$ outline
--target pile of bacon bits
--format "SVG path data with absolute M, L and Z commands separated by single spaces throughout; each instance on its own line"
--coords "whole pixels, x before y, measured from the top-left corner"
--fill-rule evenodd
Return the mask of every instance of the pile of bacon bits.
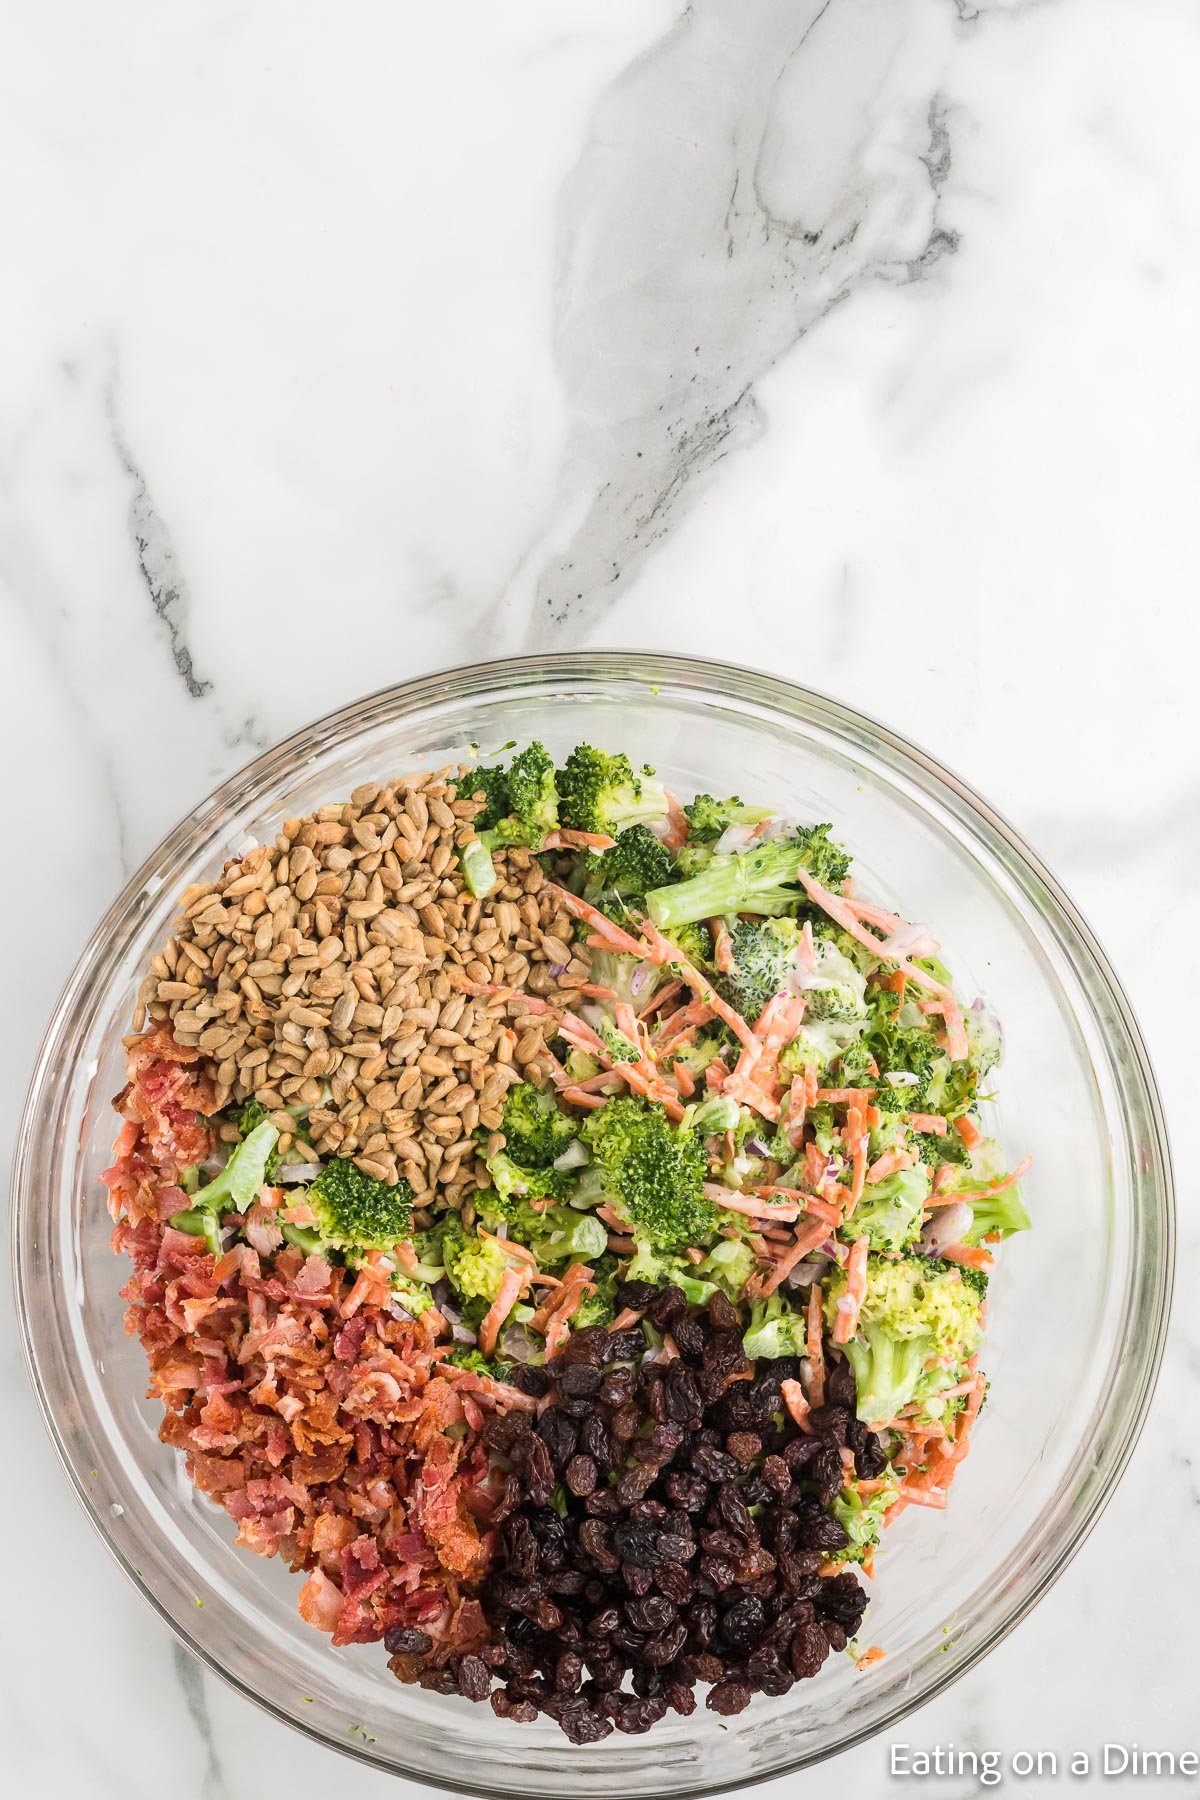
M 851 1461 L 861 1476 L 876 1475 L 884 1460 L 880 1441 L 854 1421 L 852 1375 L 841 1360 L 829 1370 L 829 1401 L 811 1413 L 803 1433 L 786 1412 L 781 1384 L 799 1375 L 790 1358 L 755 1367 L 743 1354 L 739 1316 L 723 1295 L 714 1296 L 706 1314 L 691 1313 L 679 1289 L 626 1282 L 617 1304 L 644 1317 L 679 1350 L 670 1361 L 648 1360 L 643 1328 L 579 1330 L 550 1365 L 514 1369 L 513 1380 L 538 1403 L 537 1417 L 514 1412 L 487 1420 L 482 1436 L 506 1477 L 493 1522 L 500 1530 L 500 1558 L 481 1591 L 489 1641 L 449 1657 L 421 1630 L 398 1628 L 384 1638 L 396 1676 L 428 1688 L 490 1703 L 497 1716 L 528 1723 L 545 1714 L 576 1744 L 648 1729 L 668 1712 L 693 1713 L 698 1685 L 708 1686 L 706 1705 L 719 1715 L 739 1714 L 757 1692 L 776 1696 L 817 1673 L 831 1651 L 842 1651 L 859 1626 L 868 1598 L 853 1572 L 823 1572 L 848 1541 L 829 1509 Z

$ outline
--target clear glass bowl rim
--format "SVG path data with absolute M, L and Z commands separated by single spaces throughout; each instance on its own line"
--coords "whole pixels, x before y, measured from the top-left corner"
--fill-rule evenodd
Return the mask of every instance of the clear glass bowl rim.
M 76 1009 L 86 1004 L 100 973 L 96 967 L 113 938 L 127 925 L 147 884 L 177 873 L 196 832 L 228 806 L 264 789 L 319 745 L 327 747 L 367 725 L 405 715 L 449 693 L 471 692 L 483 699 L 511 686 L 601 682 L 607 677 L 678 682 L 697 691 L 739 696 L 797 716 L 818 714 L 853 740 L 855 735 L 936 790 L 975 840 L 990 838 L 1020 872 L 1028 900 L 1031 877 L 1046 898 L 1037 903 L 1043 916 L 1070 934 L 1072 960 L 1105 990 L 1120 1023 L 1153 1137 L 1158 1257 L 1149 1274 L 1150 1313 L 1141 1315 L 1136 1381 L 1123 1394 L 1123 1413 L 1102 1451 L 1103 1478 L 1092 1489 L 1086 1510 L 1073 1516 L 1074 1531 L 1037 1582 L 1002 1609 L 991 1629 L 882 1718 L 768 1771 L 679 1791 L 680 1799 L 781 1778 L 882 1733 L 952 1685 L 1002 1641 L 1041 1599 L 1074 1557 L 1107 1505 L 1134 1449 L 1152 1401 L 1167 1335 L 1174 1282 L 1176 1224 L 1173 1170 L 1164 1113 L 1151 1062 L 1132 1007 L 1100 943 L 1060 883 L 1015 829 L 979 794 L 938 760 L 891 728 L 827 695 L 753 668 L 693 657 L 603 647 L 458 665 L 375 691 L 297 730 L 247 763 L 202 800 L 157 845 L 101 918 L 59 996 L 38 1052 L 17 1135 L 12 1184 L 11 1246 L 16 1307 L 27 1370 L 46 1429 L 76 1497 L 112 1557 L 173 1634 L 214 1673 L 277 1720 L 360 1763 L 461 1794 L 459 1783 L 409 1769 L 390 1757 L 305 1723 L 234 1675 L 151 1590 L 115 1543 L 59 1428 L 41 1375 L 25 1285 L 22 1252 L 23 1221 L 31 1203 L 31 1153 L 42 1096 L 57 1046 Z M 508 1795 L 484 1781 L 471 1787 L 476 1794 Z

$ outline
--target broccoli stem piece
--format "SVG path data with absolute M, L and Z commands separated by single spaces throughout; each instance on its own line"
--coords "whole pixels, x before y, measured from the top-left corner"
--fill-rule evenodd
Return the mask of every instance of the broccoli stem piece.
M 460 862 L 464 880 L 469 891 L 475 898 L 483 898 L 495 887 L 498 879 L 491 852 L 486 843 L 477 837 L 463 847 L 460 854 Z
M 800 846 L 793 842 L 769 844 L 741 855 L 714 856 L 703 871 L 683 882 L 654 890 L 646 897 L 651 920 L 663 931 L 713 916 L 764 910 L 761 901 L 769 908 L 794 907 L 803 897 L 803 891 L 793 884 L 801 859 Z
M 170 1217 L 169 1223 L 172 1228 L 187 1234 L 203 1238 L 210 1253 L 215 1257 L 220 1257 L 222 1250 L 219 1221 L 215 1212 L 205 1207 L 198 1207 L 178 1212 Z

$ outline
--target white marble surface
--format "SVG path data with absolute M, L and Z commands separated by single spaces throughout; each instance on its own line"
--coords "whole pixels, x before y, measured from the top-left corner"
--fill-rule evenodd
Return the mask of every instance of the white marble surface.
M 1178 1131 L 1194 1102 L 1194 973 L 1166 959 L 1198 917 L 1200 768 L 1195 719 L 1200 221 L 1194 93 L 1200 18 L 1188 0 L 545 0 L 218 1 L 202 6 L 44 0 L 6 10 L 0 66 L 0 715 L 10 787 L 3 1107 L 6 1150 L 41 1024 L 88 928 L 128 872 L 181 811 L 262 744 L 367 688 L 483 652 L 592 642 L 685 648 L 773 668 L 882 715 L 966 774 L 1041 848 L 1112 949 L 1143 1021 Z M 0 1724 L 14 1794 L 143 1800 L 169 1789 L 182 1800 L 380 1796 L 401 1790 L 272 1724 L 192 1664 L 98 1550 L 53 1463 L 4 1325 L 6 1582 Z M 1189 1296 L 1200 1269 L 1196 1180 L 1183 1174 L 1181 1299 L 1154 1415 L 1115 1503 L 1055 1592 L 1000 1651 L 905 1727 L 909 1742 L 1091 1749 L 1105 1738 L 1200 1749 L 1191 1635 L 1200 1586 L 1195 1431 L 1200 1342 Z M 890 1789 L 880 1741 L 846 1756 L 835 1777 L 868 1795 Z M 974 1790 L 970 1779 L 934 1783 L 953 1800 Z M 815 1796 L 827 1774 L 786 1784 Z

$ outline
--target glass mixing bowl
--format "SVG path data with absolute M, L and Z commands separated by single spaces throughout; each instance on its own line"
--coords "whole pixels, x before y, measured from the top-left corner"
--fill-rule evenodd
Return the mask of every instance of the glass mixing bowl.
M 1167 1322 L 1173 1255 L 1173 1204 L 1166 1132 L 1145 1048 L 1115 976 L 1078 912 L 1033 854 L 981 799 L 920 751 L 841 705 L 763 674 L 680 658 L 582 651 L 459 669 L 394 687 L 328 717 L 263 755 L 192 811 L 151 856 L 104 917 L 61 996 L 36 1065 L 16 1157 L 15 1258 L 19 1312 L 34 1383 L 52 1437 L 81 1502 L 122 1567 L 180 1638 L 215 1671 L 279 1718 L 361 1761 L 469 1793 L 575 1796 L 698 1794 L 798 1769 L 895 1723 L 979 1660 L 1029 1610 L 1077 1550 L 1120 1477 L 1151 1398 Z M 169 933 L 175 894 L 255 838 L 272 838 L 280 818 L 346 795 L 362 780 L 450 762 L 533 736 L 560 755 L 581 738 L 649 759 L 676 790 L 739 791 L 833 826 L 858 860 L 862 891 L 933 927 L 965 995 L 986 994 L 1007 1030 L 998 1124 L 1011 1155 L 1035 1154 L 1026 1194 L 1037 1228 L 1006 1246 L 992 1289 L 988 1406 L 947 1513 L 908 1512 L 888 1534 L 863 1635 L 888 1655 L 861 1675 L 844 1656 L 781 1699 L 761 1698 L 723 1730 L 712 1713 L 666 1718 L 650 1735 L 573 1749 L 552 1726 L 505 1725 L 487 1709 L 397 1684 L 380 1646 L 333 1649 L 296 1614 L 298 1577 L 233 1547 L 230 1519 L 191 1490 L 178 1455 L 157 1442 L 159 1407 L 146 1401 L 142 1348 L 122 1332 L 124 1260 L 112 1256 L 101 1171 L 117 1125 L 109 1101 L 122 1085 L 122 1045 L 144 961 Z

